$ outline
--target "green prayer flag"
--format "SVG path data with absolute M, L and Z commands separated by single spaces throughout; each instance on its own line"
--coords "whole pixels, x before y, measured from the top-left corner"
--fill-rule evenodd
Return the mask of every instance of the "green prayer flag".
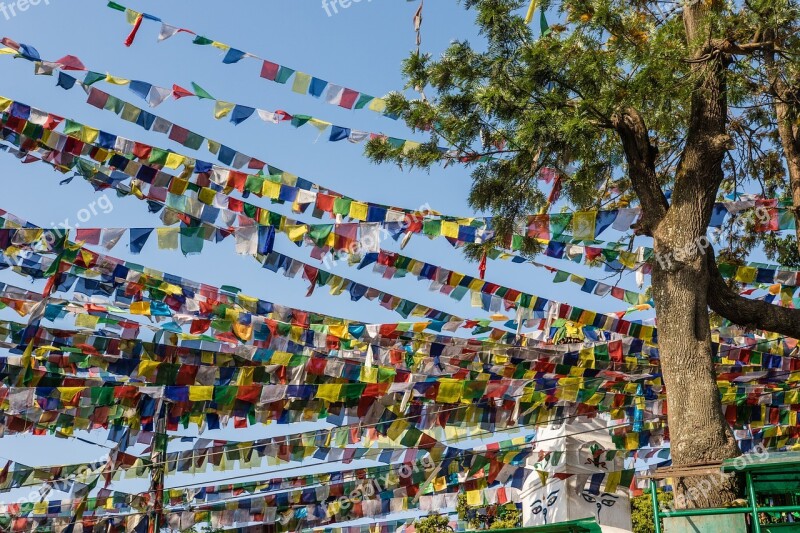
M 349 215 L 350 210 L 351 200 L 346 198 L 335 198 L 333 210 L 334 214 L 346 216 Z
M 201 253 L 204 245 L 204 227 L 184 227 L 180 229 L 180 244 L 182 253 L 186 256 Z
M 186 139 L 182 145 L 193 150 L 199 150 L 205 138 L 193 132 L 189 132 Z
M 142 111 L 141 109 L 126 102 L 123 106 L 121 117 L 124 120 L 131 122 L 136 122 L 138 119 Z
M 153 165 L 153 164 L 164 165 L 166 164 L 169 153 L 169 151 L 154 147 L 153 146 L 150 157 L 148 160 L 148 164 Z
M 118 114 L 123 110 L 124 106 L 124 102 L 116 97 L 110 95 L 104 107 L 105 110 L 112 111 L 113 113 Z
M 214 390 L 214 401 L 219 405 L 230 405 L 234 403 L 238 391 L 238 387 L 232 386 L 216 386 Z
M 553 280 L 553 283 L 560 283 L 568 280 L 570 276 L 571 275 L 567 272 L 558 270 Z
M 545 10 L 541 8 L 540 13 L 540 29 L 542 37 L 549 35 L 551 31 L 545 15 Z
M 308 235 L 318 246 L 322 245 L 327 239 L 330 234 L 333 230 L 334 226 L 333 224 L 323 224 L 317 225 L 310 226 L 311 229 Z
M 193 41 L 193 44 L 200 45 L 209 45 L 213 43 L 214 41 L 205 37 L 198 35 L 197 35 Z
M 567 227 L 571 224 L 572 216 L 570 213 L 557 213 L 550 215 L 550 232 L 553 240 L 557 240 L 564 232 Z
M 293 69 L 283 66 L 281 66 L 274 81 L 278 83 L 285 84 L 288 80 L 295 72 Z
M 195 94 L 198 98 L 216 100 L 216 99 L 212 96 L 206 91 L 194 82 L 191 82 L 192 87 Z
M 400 444 L 408 448 L 412 448 L 416 446 L 419 442 L 422 436 L 422 432 L 415 427 L 411 426 L 406 431 L 400 442 Z
M 107 75 L 97 72 L 89 71 L 86 76 L 83 83 L 87 86 L 90 86 L 99 81 L 106 79 Z
M 110 8 L 118 11 L 125 12 L 127 9 L 123 6 L 115 2 L 111 1 L 110 0 L 106 6 Z
M 295 127 L 300 127 L 307 123 L 313 117 L 308 115 L 294 115 L 291 121 L 291 125 Z
M 423 222 L 423 233 L 430 237 L 437 237 L 441 235 L 441 220 L 428 220 Z
M 246 180 L 245 185 L 245 190 L 257 195 L 261 195 L 262 188 L 263 188 L 264 179 L 265 178 L 253 175 L 249 175 Z
M 79 123 L 70 119 L 65 119 L 64 134 L 67 135 L 72 135 L 77 133 L 79 134 L 82 129 L 82 124 Z
M 374 99 L 374 97 L 366 94 L 361 93 L 354 107 L 356 109 L 363 109 L 368 103 Z

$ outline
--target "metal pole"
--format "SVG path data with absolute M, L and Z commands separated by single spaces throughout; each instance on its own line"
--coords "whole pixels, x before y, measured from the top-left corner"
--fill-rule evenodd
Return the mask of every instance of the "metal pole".
M 657 494 L 657 488 L 656 483 L 654 479 L 650 479 L 650 483 L 651 501 L 653 510 L 653 514 L 655 533 L 661 533 L 660 515 L 660 511 Z
M 746 474 L 746 480 L 749 502 L 751 507 L 753 520 L 752 528 L 754 533 L 761 533 L 760 523 L 758 515 L 758 510 L 755 490 L 753 484 L 751 472 L 747 471 Z
M 153 446 L 151 452 L 151 460 L 153 464 L 151 470 L 151 493 L 154 497 L 152 509 L 150 532 L 158 533 L 163 525 L 163 512 L 165 463 L 168 440 L 166 430 L 166 400 L 162 398 L 160 401 L 160 406 L 158 410 L 158 415 L 154 425 L 154 435 Z

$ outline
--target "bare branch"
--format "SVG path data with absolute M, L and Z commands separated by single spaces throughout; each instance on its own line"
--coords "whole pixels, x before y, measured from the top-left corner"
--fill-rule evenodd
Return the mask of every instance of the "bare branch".
M 741 326 L 756 329 L 761 329 L 796 338 L 800 336 L 800 310 L 781 307 L 759 300 L 752 300 L 741 296 L 729 287 L 718 271 L 713 250 L 709 249 L 707 255 L 710 278 L 710 282 L 708 294 L 708 303 L 711 309 L 731 321 Z

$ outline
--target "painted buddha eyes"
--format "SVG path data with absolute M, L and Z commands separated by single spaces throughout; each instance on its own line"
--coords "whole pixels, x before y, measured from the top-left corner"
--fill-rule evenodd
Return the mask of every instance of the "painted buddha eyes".
M 531 511 L 534 515 L 538 514 L 546 510 L 544 506 L 542 500 L 537 500 L 532 503 Z M 555 490 L 548 495 L 545 502 L 546 507 L 550 507 L 554 505 L 557 499 L 560 490 Z
M 617 501 L 618 496 L 612 495 L 614 494 L 604 493 L 598 498 L 587 492 L 582 492 L 581 495 L 587 503 L 596 503 L 598 502 L 604 506 L 608 507 L 612 507 Z

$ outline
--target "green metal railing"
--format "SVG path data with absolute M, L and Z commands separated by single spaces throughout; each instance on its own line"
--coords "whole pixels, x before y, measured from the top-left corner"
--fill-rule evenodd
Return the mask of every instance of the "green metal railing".
M 752 533 L 761 533 L 761 525 L 759 519 L 759 513 L 792 512 L 800 512 L 800 505 L 758 507 L 755 488 L 751 474 L 748 470 L 745 474 L 747 493 L 748 505 L 742 507 L 724 508 L 693 509 L 674 511 L 661 511 L 657 496 L 657 487 L 655 479 L 650 480 L 651 501 L 653 509 L 655 533 L 662 533 L 660 518 L 673 517 L 703 516 L 731 514 L 750 514 L 752 519 Z M 797 498 L 792 498 L 795 503 Z

